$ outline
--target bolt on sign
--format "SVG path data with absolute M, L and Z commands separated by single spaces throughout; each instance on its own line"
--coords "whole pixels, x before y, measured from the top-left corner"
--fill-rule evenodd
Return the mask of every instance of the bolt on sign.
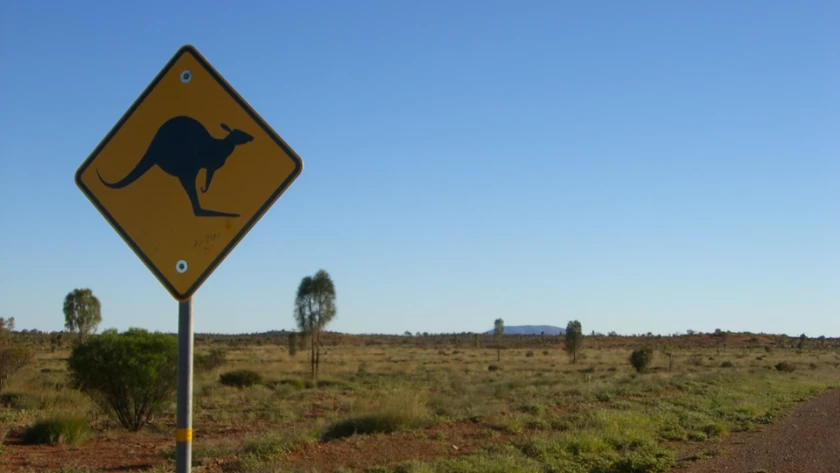
M 302 172 L 303 161 L 206 60 L 193 46 L 181 47 L 78 169 L 74 177 L 78 187 L 176 300 L 188 300 L 220 263 Z

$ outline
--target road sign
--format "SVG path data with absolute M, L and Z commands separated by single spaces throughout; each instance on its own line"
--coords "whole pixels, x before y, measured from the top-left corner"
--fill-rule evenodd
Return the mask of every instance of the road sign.
M 181 47 L 76 172 L 74 181 L 86 196 L 171 294 L 178 301 L 188 300 L 269 208 L 302 172 L 303 161 L 240 96 L 193 46 Z

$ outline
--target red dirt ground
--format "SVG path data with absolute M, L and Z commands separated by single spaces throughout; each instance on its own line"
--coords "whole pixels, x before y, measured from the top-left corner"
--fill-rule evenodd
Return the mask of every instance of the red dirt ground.
M 103 470 L 107 472 L 118 472 L 147 469 L 160 464 L 166 464 L 167 460 L 159 453 L 175 444 L 164 437 L 152 437 L 146 434 L 115 433 L 106 438 L 96 438 L 77 450 L 66 446 L 23 445 L 20 438 L 21 429 L 11 431 L 6 437 L 5 450 L 0 458 L 0 471 L 8 472 L 27 471 L 45 471 L 54 470 L 64 467 L 85 467 Z
M 375 465 L 392 466 L 410 460 L 428 460 L 454 457 L 472 452 L 480 446 L 496 442 L 503 442 L 511 436 L 497 431 L 492 439 L 485 436 L 491 431 L 488 426 L 471 422 L 458 422 L 439 425 L 417 432 L 362 436 L 329 443 L 308 445 L 292 453 L 283 461 L 283 465 L 296 469 L 316 468 L 319 473 L 339 471 L 343 468 L 350 469 L 361 469 Z

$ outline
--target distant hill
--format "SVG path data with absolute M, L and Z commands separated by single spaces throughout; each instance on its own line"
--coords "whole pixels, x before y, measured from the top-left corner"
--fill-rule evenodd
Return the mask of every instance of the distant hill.
M 505 326 L 505 334 L 528 335 L 538 335 L 544 332 L 547 335 L 554 335 L 565 334 L 565 329 L 560 327 L 545 325 L 521 325 L 517 326 Z M 492 329 L 485 332 L 487 334 L 492 334 L 493 330 Z

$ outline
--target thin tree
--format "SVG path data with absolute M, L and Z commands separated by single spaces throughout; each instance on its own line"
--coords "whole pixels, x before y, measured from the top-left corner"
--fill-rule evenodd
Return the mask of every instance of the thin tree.
M 500 361 L 501 343 L 502 338 L 504 334 L 504 322 L 502 318 L 497 318 L 494 323 L 494 337 L 497 342 L 497 361 Z
M 3 317 L 0 317 L 0 344 L 3 344 L 6 340 L 11 338 L 11 335 L 15 328 L 15 318 L 11 316 L 8 320 Z
M 314 382 L 317 386 L 318 372 L 320 361 L 320 334 L 323 329 L 336 315 L 335 299 L 336 295 L 334 284 L 326 270 L 321 269 L 313 276 L 307 276 L 302 279 L 298 287 L 295 305 L 295 317 L 298 327 L 304 336 L 308 336 L 310 343 L 310 351 L 311 373 Z
M 583 335 L 581 323 L 576 320 L 572 321 L 569 321 L 566 328 L 565 340 L 564 341 L 565 346 L 564 348 L 573 358 L 572 362 L 576 364 L 576 358 L 577 352 L 581 350 L 583 345 Z
M 75 289 L 67 294 L 64 300 L 63 311 L 65 318 L 65 328 L 72 332 L 78 332 L 79 336 L 79 342 L 84 344 L 87 338 L 90 334 L 95 333 L 98 326 L 102 322 L 100 301 L 93 294 L 89 288 Z
M 289 344 L 288 351 L 290 357 L 294 357 L 297 352 L 298 345 L 297 344 L 297 332 L 290 332 L 288 335 L 288 346 Z

